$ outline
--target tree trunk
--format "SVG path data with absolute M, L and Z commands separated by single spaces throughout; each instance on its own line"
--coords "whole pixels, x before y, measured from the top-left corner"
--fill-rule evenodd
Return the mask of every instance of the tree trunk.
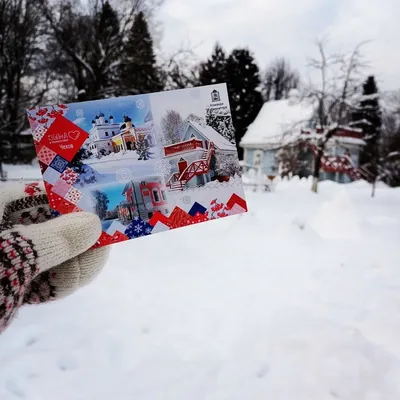
M 375 197 L 376 183 L 376 179 L 374 179 L 372 183 L 372 190 L 371 197 Z
M 315 157 L 314 162 L 314 167 L 313 178 L 312 189 L 311 187 L 312 192 L 317 193 L 318 189 L 319 176 L 320 174 L 321 160 L 323 154 L 323 150 L 319 149 Z
M 313 191 L 311 192 L 317 193 L 318 191 L 318 184 L 319 178 L 315 177 L 313 177 L 313 181 L 311 190 Z

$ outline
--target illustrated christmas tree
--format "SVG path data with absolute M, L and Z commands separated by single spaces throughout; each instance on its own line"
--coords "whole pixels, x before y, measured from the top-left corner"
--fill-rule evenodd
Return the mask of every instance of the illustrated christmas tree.
M 107 194 L 101 191 L 97 190 L 96 190 L 92 192 L 93 196 L 94 204 L 95 208 L 95 212 L 99 217 L 101 219 L 105 218 L 107 213 L 109 201 Z
M 138 160 L 149 160 L 151 157 L 150 147 L 147 140 L 142 136 L 140 136 L 136 143 L 137 151 L 137 153 L 139 156 Z
M 206 124 L 210 126 L 228 140 L 233 144 L 235 140 L 235 133 L 234 128 L 232 122 L 232 118 L 229 111 L 228 107 L 225 109 L 220 109 L 216 110 L 209 106 L 206 110 L 206 114 L 205 118 L 206 120 Z

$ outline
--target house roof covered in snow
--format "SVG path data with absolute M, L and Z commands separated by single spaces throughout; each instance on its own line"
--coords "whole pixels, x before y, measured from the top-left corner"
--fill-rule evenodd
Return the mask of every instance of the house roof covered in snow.
M 232 151 L 236 151 L 236 146 L 228 141 L 228 140 L 212 128 L 211 126 L 200 124 L 195 121 L 191 120 L 187 123 L 197 130 L 211 142 L 213 142 L 216 148 L 222 150 Z
M 266 102 L 263 106 L 255 120 L 248 128 L 246 133 L 239 144 L 243 147 L 253 147 L 257 146 L 266 147 L 280 144 L 293 135 L 300 134 L 303 127 L 308 127 L 314 113 L 314 108 L 312 104 L 306 101 L 301 101 L 293 97 L 288 99 Z

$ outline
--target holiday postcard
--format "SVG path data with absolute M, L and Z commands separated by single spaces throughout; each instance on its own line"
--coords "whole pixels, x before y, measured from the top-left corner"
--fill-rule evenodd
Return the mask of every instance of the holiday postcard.
M 102 221 L 103 232 L 96 246 L 101 246 L 236 214 L 247 211 L 237 153 L 226 85 L 219 84 L 208 86 L 172 91 L 34 108 L 27 111 L 42 174 L 52 212 L 56 215 L 84 211 L 96 213 Z

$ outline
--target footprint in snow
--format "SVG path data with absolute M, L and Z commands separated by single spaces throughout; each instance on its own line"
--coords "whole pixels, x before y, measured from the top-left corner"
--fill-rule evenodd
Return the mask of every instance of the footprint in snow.
M 5 383 L 5 385 L 6 389 L 14 395 L 20 398 L 25 398 L 25 394 L 24 392 L 14 380 L 7 380 Z
M 269 366 L 268 364 L 264 364 L 262 365 L 261 365 L 256 374 L 257 378 L 261 379 L 265 377 L 269 372 Z
M 78 363 L 76 359 L 70 356 L 62 356 L 57 360 L 57 364 L 58 368 L 62 371 L 74 370 L 78 368 Z

